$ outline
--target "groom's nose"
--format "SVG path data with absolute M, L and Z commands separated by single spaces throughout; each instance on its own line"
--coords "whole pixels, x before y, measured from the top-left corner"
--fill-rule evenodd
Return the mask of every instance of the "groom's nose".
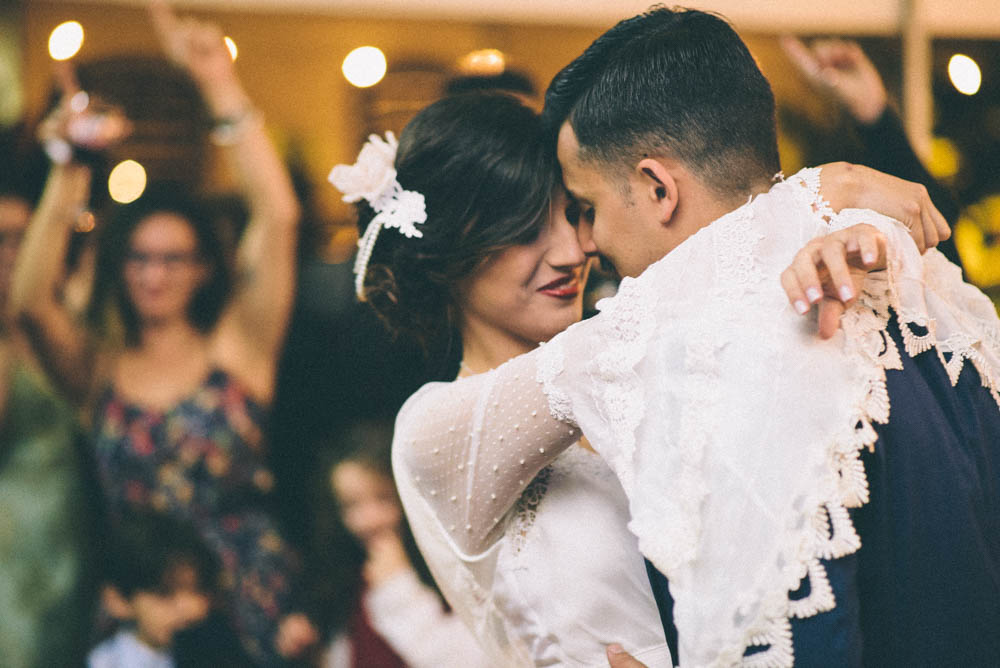
M 582 249 L 575 229 L 563 219 L 562 224 L 555 225 L 552 230 L 551 244 L 548 259 L 551 264 L 562 267 L 574 267 L 582 265 L 587 259 L 586 252 Z
M 587 256 L 594 256 L 598 254 L 598 250 L 593 240 L 593 228 L 592 224 L 580 220 L 576 228 L 576 231 L 580 247 Z

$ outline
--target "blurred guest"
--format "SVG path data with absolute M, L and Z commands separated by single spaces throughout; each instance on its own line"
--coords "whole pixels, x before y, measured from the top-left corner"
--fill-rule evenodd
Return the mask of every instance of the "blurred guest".
M 932 200 L 952 227 L 958 220 L 959 208 L 952 194 L 930 175 L 917 156 L 903 128 L 899 117 L 889 103 L 889 97 L 880 74 L 857 42 L 838 39 L 816 39 L 807 44 L 798 38 L 787 36 L 780 41 L 790 61 L 816 90 L 828 96 L 850 116 L 854 132 L 860 141 L 861 155 L 822 155 L 823 160 L 847 159 L 925 186 Z M 953 240 L 947 238 L 936 247 L 953 262 L 962 266 Z
M 123 668 L 141 666 L 170 668 L 184 664 L 174 654 L 174 638 L 179 632 L 202 622 L 208 617 L 217 587 L 219 567 L 215 557 L 192 527 L 155 513 L 138 513 L 125 518 L 112 532 L 104 553 L 104 587 L 102 595 L 107 610 L 123 624 L 119 630 L 92 650 L 88 659 L 89 668 Z
M 0 307 L 5 306 L 13 272 L 14 262 L 30 218 L 32 210 L 32 204 L 25 198 L 14 192 L 4 190 L 0 190 Z
M 102 232 L 87 325 L 82 325 L 58 297 L 69 226 L 88 199 L 91 171 L 68 153 L 53 167 L 43 200 L 28 231 L 14 280 L 12 307 L 26 325 L 41 359 L 60 388 L 89 409 L 100 479 L 112 519 L 138 508 L 153 508 L 193 524 L 222 562 L 226 609 L 247 653 L 260 665 L 274 665 L 282 661 L 273 641 L 289 600 L 295 561 L 268 509 L 272 478 L 265 462 L 262 425 L 272 398 L 278 356 L 292 300 L 298 208 L 287 173 L 268 138 L 260 118 L 241 85 L 219 30 L 213 26 L 175 17 L 163 3 L 151 5 L 154 24 L 168 55 L 194 79 L 216 124 L 212 135 L 235 171 L 251 213 L 236 256 L 236 277 L 231 279 L 216 228 L 193 199 L 181 190 L 151 187 L 142 198 L 119 209 Z M 45 134 L 77 151 L 100 152 L 120 140 L 127 126 L 97 114 L 69 83 L 62 104 L 45 123 Z M 111 323 L 121 326 L 124 343 L 113 344 Z
M 417 569 L 423 566 L 410 539 L 392 477 L 389 456 L 392 430 L 389 422 L 366 422 L 354 426 L 348 433 L 348 440 L 356 446 L 353 452 L 330 469 L 329 482 L 340 519 L 362 557 L 350 575 L 355 584 L 348 616 L 339 623 L 325 663 L 327 668 L 349 668 L 353 666 L 432 668 L 455 665 L 472 667 L 489 665 L 474 637 L 458 618 L 446 611 L 440 595 L 423 581 Z
M 79 665 L 83 660 L 88 632 L 93 586 L 89 565 L 91 506 L 88 487 L 73 414 L 69 406 L 57 398 L 37 368 L 18 331 L 0 312 L 0 509 L 0 573 L 0 656 L 5 666 Z M 14 262 L 39 189 L 30 181 L 30 158 L 12 151 L 0 180 L 0 310 L 6 306 Z

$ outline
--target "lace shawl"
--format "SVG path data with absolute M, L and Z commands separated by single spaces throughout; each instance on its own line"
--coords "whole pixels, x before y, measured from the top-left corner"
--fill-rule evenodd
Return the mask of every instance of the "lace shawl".
M 846 210 L 835 216 L 819 195 L 819 170 L 806 170 L 709 225 L 635 279 L 624 279 L 617 296 L 600 303 L 600 316 L 574 326 L 541 349 L 537 366 L 553 415 L 576 423 L 615 471 L 629 496 L 633 530 L 643 553 L 670 579 L 682 666 L 793 666 L 790 618 L 813 616 L 837 605 L 821 561 L 855 552 L 861 544 L 847 511 L 868 501 L 868 487 L 859 453 L 877 440 L 871 423 L 884 423 L 891 416 L 884 371 L 901 367 L 899 354 L 938 354 L 955 383 L 966 360 L 973 364 L 1000 406 L 1000 326 L 994 306 L 978 290 L 961 282 L 960 271 L 935 250 L 921 257 L 903 226 L 870 211 Z M 842 318 L 842 331 L 827 342 L 815 336 L 815 323 L 794 314 L 779 284 L 779 274 L 809 239 L 858 222 L 874 224 L 889 237 L 889 269 L 869 275 L 862 298 Z M 906 351 L 898 351 L 886 331 L 890 307 L 899 315 Z M 808 576 L 811 595 L 799 601 L 788 598 Z M 767 646 L 767 650 L 743 657 L 750 645 Z
M 813 615 L 836 605 L 819 559 L 852 553 L 860 545 L 846 509 L 867 502 L 867 484 L 858 452 L 876 441 L 872 423 L 888 420 L 890 407 L 884 381 L 885 370 L 899 367 L 900 353 L 885 332 L 890 306 L 901 317 L 907 354 L 940 354 L 954 381 L 969 360 L 997 399 L 1000 328 L 993 305 L 936 251 L 921 257 L 903 227 L 869 211 L 845 211 L 835 217 L 819 197 L 819 170 L 806 170 L 700 231 L 636 279 L 625 279 L 617 297 L 601 302 L 602 313 L 567 330 L 542 347 L 479 376 L 426 386 L 406 403 L 397 420 L 392 460 L 400 495 L 420 548 L 448 601 L 500 666 L 531 665 L 531 654 L 492 588 L 500 538 L 512 527 L 521 495 L 538 473 L 583 432 L 615 472 L 628 496 L 639 547 L 670 579 L 683 666 L 790 666 L 793 662 L 789 617 Z M 842 319 L 842 332 L 826 343 L 815 337 L 815 324 L 794 314 L 780 287 L 778 276 L 807 240 L 855 222 L 870 222 L 887 234 L 891 254 L 888 271 L 870 275 L 862 299 Z M 812 592 L 805 600 L 790 601 L 787 595 L 808 575 Z M 746 646 L 768 645 L 770 649 L 743 659 Z

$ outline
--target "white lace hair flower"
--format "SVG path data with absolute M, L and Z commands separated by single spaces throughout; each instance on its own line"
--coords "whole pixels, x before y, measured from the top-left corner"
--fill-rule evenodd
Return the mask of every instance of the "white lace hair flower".
M 356 294 L 361 301 L 365 301 L 364 278 L 370 257 L 381 228 L 395 228 L 408 238 L 420 238 L 424 234 L 415 226 L 425 222 L 427 217 L 424 198 L 421 193 L 403 189 L 396 179 L 394 164 L 398 143 L 391 131 L 386 133 L 385 139 L 375 134 L 370 135 L 367 143 L 363 147 L 354 165 L 336 165 L 330 173 L 328 180 L 343 193 L 343 201 L 353 203 L 365 199 L 376 213 L 358 242 L 359 249 L 354 266 Z

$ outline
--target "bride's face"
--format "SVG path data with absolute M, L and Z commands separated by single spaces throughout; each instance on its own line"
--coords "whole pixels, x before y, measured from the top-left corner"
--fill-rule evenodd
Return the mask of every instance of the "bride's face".
M 460 288 L 459 302 L 465 331 L 481 335 L 492 335 L 519 340 L 531 347 L 554 336 L 582 318 L 582 297 L 589 267 L 589 259 L 582 250 L 575 229 L 566 218 L 566 197 L 561 187 L 553 196 L 548 219 L 535 241 L 529 244 L 513 246 L 498 253 L 488 260 L 463 282 Z

